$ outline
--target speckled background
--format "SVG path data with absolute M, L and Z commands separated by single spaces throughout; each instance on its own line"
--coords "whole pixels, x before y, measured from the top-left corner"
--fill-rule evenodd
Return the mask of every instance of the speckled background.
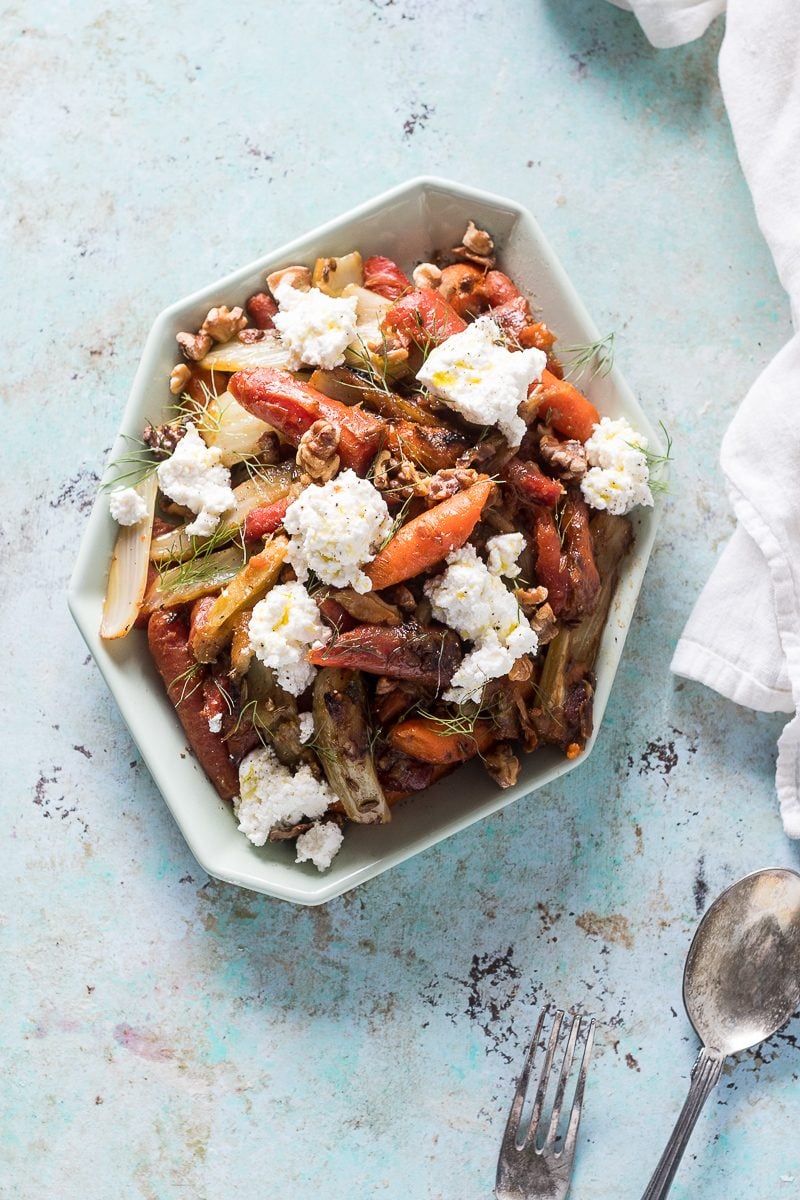
M 2 1196 L 172 1199 L 240 1194 L 278 1200 L 483 1200 L 490 1195 L 499 1140 L 521 1050 L 544 1000 L 583 1007 L 601 1019 L 572 1195 L 592 1200 L 640 1196 L 683 1097 L 696 1044 L 680 1006 L 681 963 L 699 911 L 732 878 L 765 864 L 798 865 L 798 850 L 782 836 L 773 793 L 774 743 L 783 718 L 754 715 L 669 676 L 668 661 L 686 614 L 732 525 L 716 457 L 721 435 L 742 392 L 788 335 L 788 309 L 756 226 L 715 81 L 720 25 L 702 43 L 667 53 L 650 49 L 632 19 L 599 0 L 438 0 L 298 0 L 294 3 L 43 3 L 5 6 L 0 41 L 3 146 L 4 364 L 3 569 L 5 794 L 2 953 Z M 198 870 L 157 793 L 65 611 L 65 583 L 150 320 L 167 303 L 387 186 L 420 172 L 436 172 L 516 197 L 535 212 L 601 328 L 618 331 L 619 362 L 653 418 L 663 418 L 676 440 L 671 496 L 602 735 L 587 767 L 326 907 L 308 911 L 216 883 Z M 714 1200 L 797 1195 L 800 1178 L 797 1024 L 728 1070 L 701 1123 L 672 1194 Z

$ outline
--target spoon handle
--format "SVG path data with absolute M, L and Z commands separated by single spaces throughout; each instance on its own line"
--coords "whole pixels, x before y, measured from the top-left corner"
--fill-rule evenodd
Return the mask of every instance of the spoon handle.
M 703 1047 L 692 1069 L 691 1083 L 688 1095 L 664 1152 L 644 1194 L 643 1200 L 662 1200 L 668 1193 L 702 1107 L 719 1080 L 725 1056 L 715 1050 Z

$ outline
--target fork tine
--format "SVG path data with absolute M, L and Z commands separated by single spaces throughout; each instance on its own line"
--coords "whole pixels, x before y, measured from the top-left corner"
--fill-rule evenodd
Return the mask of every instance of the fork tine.
M 516 1142 L 520 1119 L 528 1086 L 535 1053 L 542 1032 L 548 1009 L 544 1008 L 540 1013 L 536 1028 L 529 1045 L 510 1110 L 502 1145 L 504 1151 L 507 1147 L 507 1143 Z
M 525 1139 L 526 1145 L 535 1140 L 542 1111 L 554 1055 L 564 1015 L 564 1010 L 558 1010 L 555 1015 L 553 1026 L 548 1043 L 545 1061 L 540 1076 L 532 1111 L 529 1129 Z
M 555 1142 L 562 1108 L 565 1091 L 573 1061 L 575 1048 L 581 1025 L 581 1017 L 573 1015 L 571 1028 L 560 1073 L 549 1125 L 545 1140 L 545 1145 L 550 1146 Z
M 579 1075 L 567 1130 L 562 1151 L 563 1156 L 569 1161 L 574 1153 L 581 1116 L 582 1105 L 590 1057 L 592 1051 L 596 1022 L 593 1017 L 590 1022 L 583 1053 Z

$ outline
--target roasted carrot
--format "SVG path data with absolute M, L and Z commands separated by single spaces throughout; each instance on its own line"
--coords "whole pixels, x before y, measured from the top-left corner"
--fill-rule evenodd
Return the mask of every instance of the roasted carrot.
M 382 330 L 388 334 L 394 334 L 408 347 L 413 345 L 424 349 L 432 345 L 438 345 L 452 335 L 463 331 L 467 324 L 438 293 L 429 288 L 422 288 L 406 293 L 389 309 L 381 324 Z
M 387 437 L 387 447 L 400 458 L 407 459 L 413 464 L 433 473 L 454 466 L 459 458 L 469 447 L 469 438 L 447 425 L 437 422 L 433 425 L 419 425 L 409 420 L 397 420 L 392 424 Z
M 399 266 L 392 260 L 383 256 L 373 256 L 366 259 L 363 264 L 364 287 L 388 299 L 396 300 L 405 292 L 411 289 L 411 283 Z
M 559 379 L 546 368 L 542 373 L 542 391 L 538 411 L 538 415 L 566 437 L 577 439 L 584 443 L 591 435 L 594 425 L 600 422 L 600 415 L 592 403 L 568 381 Z
M 345 668 L 400 679 L 408 679 L 440 689 L 449 683 L 461 659 L 461 645 L 453 631 L 438 625 L 423 628 L 413 621 L 397 626 L 390 626 L 361 623 L 349 632 L 344 632 L 328 644 L 309 651 L 307 660 L 314 666 Z
M 257 540 L 273 533 L 281 526 L 287 510 L 292 501 L 292 496 L 286 496 L 270 504 L 259 506 L 251 510 L 245 517 L 244 530 L 245 540 Z
M 552 510 L 543 506 L 537 506 L 534 512 L 533 536 L 537 554 L 535 569 L 536 582 L 548 588 L 548 601 L 556 617 L 560 613 L 567 601 L 570 583 L 565 556 L 562 552 L 561 541 Z
M 491 480 L 484 479 L 416 517 L 403 526 L 365 569 L 375 589 L 380 590 L 413 577 L 440 561 L 453 550 L 464 545 L 477 523 L 494 486 Z
M 358 406 L 347 406 L 322 394 L 308 384 L 297 379 L 287 371 L 277 368 L 262 367 L 237 372 L 230 380 L 229 389 L 234 398 L 251 413 L 270 424 L 289 441 L 295 445 L 317 419 L 327 420 L 340 431 L 338 452 L 343 466 L 348 467 L 363 475 L 385 440 L 387 423 L 375 414 L 365 412 Z
M 497 730 L 491 721 L 477 721 L 472 732 L 459 733 L 453 732 L 448 733 L 446 724 L 427 717 L 419 717 L 400 722 L 390 731 L 388 740 L 393 747 L 412 757 L 428 763 L 440 765 L 464 762 L 487 749 L 497 737 Z
M 543 474 L 535 462 L 525 462 L 514 456 L 506 465 L 503 472 L 505 480 L 513 489 L 522 502 L 544 504 L 550 507 L 555 506 L 564 494 L 564 489 L 559 481 Z

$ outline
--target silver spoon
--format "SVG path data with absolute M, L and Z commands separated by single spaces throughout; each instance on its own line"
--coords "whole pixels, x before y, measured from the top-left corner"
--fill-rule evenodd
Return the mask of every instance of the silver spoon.
M 722 893 L 704 915 L 689 949 L 684 972 L 683 997 L 687 1014 L 703 1046 L 693 1068 L 689 1094 L 659 1163 L 642 1200 L 661 1200 L 666 1197 L 701 1110 L 719 1080 L 725 1058 L 767 1040 L 792 1016 L 800 1003 L 800 875 L 790 869 L 762 869 L 743 878 Z

